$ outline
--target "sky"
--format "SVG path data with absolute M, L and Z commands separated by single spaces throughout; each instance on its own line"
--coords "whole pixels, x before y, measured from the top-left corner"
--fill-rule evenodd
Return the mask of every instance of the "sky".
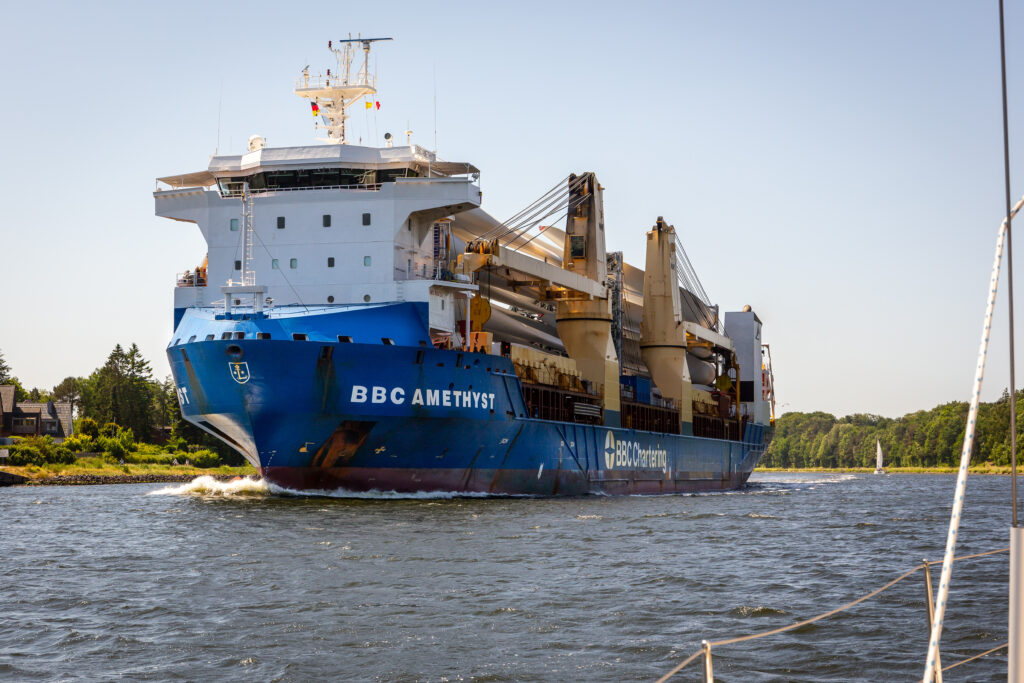
M 660 215 L 676 227 L 710 297 L 728 311 L 750 304 L 762 320 L 774 362 L 779 412 L 817 410 L 895 416 L 970 397 L 997 230 L 1005 212 L 1004 200 L 997 0 L 886 0 L 542 3 L 416 2 L 305 4 L 272 2 L 54 3 L 7 4 L 0 60 L 5 102 L 0 107 L 2 210 L 0 236 L 0 352 L 26 387 L 50 388 L 65 377 L 91 374 L 116 344 L 137 343 L 160 379 L 169 373 L 164 349 L 171 336 L 174 278 L 206 253 L 197 227 L 153 216 L 154 178 L 205 169 L 213 152 L 241 154 L 250 135 L 261 134 L 271 146 L 316 144 L 308 103 L 290 91 L 303 66 L 316 73 L 334 65 L 326 41 L 356 34 L 394 37 L 373 47 L 381 110 L 354 113 L 352 136 L 379 145 L 385 132 L 435 149 L 443 159 L 471 162 L 482 170 L 483 208 L 507 219 L 571 172 L 594 171 L 604 187 L 608 247 L 642 268 L 646 232 Z M 1005 0 L 1013 202 L 1024 190 L 1024 0 Z M 983 398 L 992 401 L 1008 385 L 1007 296 L 999 299 Z

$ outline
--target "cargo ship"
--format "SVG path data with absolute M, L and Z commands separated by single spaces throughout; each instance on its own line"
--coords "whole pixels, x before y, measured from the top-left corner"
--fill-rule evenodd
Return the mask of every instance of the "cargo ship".
M 271 484 L 297 491 L 379 491 L 506 495 L 666 494 L 736 489 L 744 485 L 773 436 L 774 398 L 770 351 L 762 342 L 761 321 L 749 306 L 722 314 L 707 296 L 674 227 L 659 217 L 645 234 L 645 269 L 626 264 L 622 252 L 606 251 L 602 187 L 593 171 L 570 173 L 509 220 L 499 221 L 481 208 L 480 171 L 470 163 L 446 161 L 408 138 L 403 146 L 387 133 L 380 148 L 349 143 L 346 128 L 349 107 L 376 109 L 376 85 L 368 55 L 377 38 L 350 38 L 327 43 L 337 65 L 320 76 L 301 71 L 293 92 L 308 101 L 321 137 L 316 145 L 274 148 L 254 134 L 244 155 L 214 155 L 205 170 L 157 179 L 155 214 L 198 226 L 209 248 L 196 266 L 176 275 L 173 336 L 166 349 L 183 418 L 238 450 Z

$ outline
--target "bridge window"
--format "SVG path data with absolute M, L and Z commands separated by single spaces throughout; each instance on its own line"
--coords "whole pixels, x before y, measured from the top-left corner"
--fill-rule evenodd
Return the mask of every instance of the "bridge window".
M 299 341 L 303 341 L 307 340 L 307 334 L 303 333 L 293 333 L 292 336 L 293 340 Z
M 289 263 L 290 269 L 296 269 L 297 267 L 297 258 L 291 258 Z
M 353 340 L 351 336 L 347 335 L 338 335 L 338 341 L 342 343 L 352 343 Z
M 226 332 L 222 333 L 221 338 L 222 340 L 226 340 L 231 339 L 232 333 L 230 332 Z
M 241 261 L 239 260 L 235 260 L 234 263 L 234 269 L 237 270 L 241 270 Z
M 366 255 L 368 256 L 364 256 L 363 260 L 363 264 L 365 268 L 371 266 L 371 256 Z
M 322 216 L 322 223 L 323 227 L 331 227 L 331 215 L 327 214 L 326 214 Z
M 196 339 L 196 335 L 191 335 L 193 336 L 190 336 L 187 343 L 191 343 L 195 341 Z
M 257 339 L 262 340 L 269 340 L 271 337 L 270 333 L 266 332 L 258 332 L 257 335 Z
M 239 231 L 239 218 L 230 218 L 230 231 Z
M 327 261 L 327 265 L 330 269 L 331 268 L 335 267 L 335 258 L 333 257 L 328 257 Z
M 275 258 L 276 259 L 272 259 L 272 269 L 279 269 L 279 260 Z
M 394 339 L 390 338 L 386 338 L 386 337 L 381 339 L 383 344 L 388 345 L 395 345 Z
M 244 339 L 245 335 L 245 333 L 240 331 L 234 333 L 234 338 L 237 339 Z
M 285 217 L 281 216 L 277 216 L 277 229 L 284 229 L 285 227 Z
M 363 213 L 362 216 L 362 225 L 367 226 L 371 225 L 371 214 L 369 213 Z
M 209 334 L 205 337 L 205 341 L 209 341 L 214 340 L 214 334 Z

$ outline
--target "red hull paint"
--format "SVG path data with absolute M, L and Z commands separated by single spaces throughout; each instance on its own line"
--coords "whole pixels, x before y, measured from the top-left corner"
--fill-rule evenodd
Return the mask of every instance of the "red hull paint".
M 589 480 L 579 471 L 543 471 L 539 473 L 525 470 L 471 469 L 357 468 L 353 467 L 339 468 L 264 467 L 262 471 L 264 478 L 275 485 L 292 490 L 316 492 L 347 491 L 357 492 L 376 491 L 394 491 L 400 493 L 443 492 L 456 494 L 526 495 L 535 496 L 578 496 L 590 494 L 623 495 L 647 495 L 710 492 L 738 489 L 746 483 L 750 472 L 725 475 L 721 478 L 679 479 L 663 476 L 660 471 L 614 472 L 614 478 Z

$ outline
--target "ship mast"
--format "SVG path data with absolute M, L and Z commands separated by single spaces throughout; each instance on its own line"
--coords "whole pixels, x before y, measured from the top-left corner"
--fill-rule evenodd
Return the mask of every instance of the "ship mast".
M 323 120 L 315 125 L 317 129 L 326 129 L 328 137 L 321 140 L 335 144 L 347 144 L 345 122 L 348 116 L 345 110 L 359 99 L 376 94 L 376 78 L 369 73 L 368 62 L 372 42 L 389 41 L 394 38 L 352 38 L 350 33 L 348 39 L 328 42 L 328 48 L 336 55 L 337 71 L 333 74 L 329 68 L 327 74 L 314 77 L 309 76 L 308 66 L 302 70 L 302 75 L 295 84 L 294 93 L 310 100 L 315 114 Z M 356 52 L 356 42 L 361 44 L 364 57 L 362 65 L 355 75 L 351 74 L 352 62 Z M 339 47 L 334 47 L 334 42 L 338 43 Z

